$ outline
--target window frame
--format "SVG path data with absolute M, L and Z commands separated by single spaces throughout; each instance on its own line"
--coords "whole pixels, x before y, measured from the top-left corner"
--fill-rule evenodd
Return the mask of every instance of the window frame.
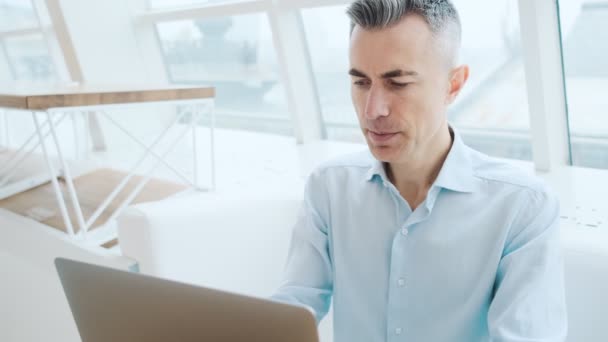
M 558 9 L 558 0 L 518 0 L 520 23 L 520 32 L 527 32 L 522 35 L 523 54 L 529 105 L 530 134 L 535 170 L 547 172 L 560 167 L 572 165 L 567 114 L 567 108 Z M 166 21 L 197 19 L 224 16 L 234 16 L 255 13 L 262 13 L 269 16 L 278 58 L 283 74 L 284 85 L 288 88 L 288 100 L 290 113 L 298 106 L 298 100 L 294 94 L 294 84 L 304 85 L 307 90 L 306 101 L 312 102 L 317 109 L 312 125 L 310 116 L 305 117 L 300 113 L 291 113 L 298 142 L 302 143 L 323 139 L 325 134 L 316 85 L 309 56 L 303 60 L 304 64 L 298 64 L 306 71 L 298 75 L 289 67 L 289 47 L 285 35 L 279 35 L 277 31 L 289 31 L 293 39 L 300 40 L 297 45 L 306 47 L 300 13 L 301 9 L 326 7 L 347 4 L 353 2 L 348 0 L 243 0 L 208 4 L 195 4 L 186 7 L 154 9 L 145 9 L 136 13 L 136 24 L 141 25 L 154 25 L 159 22 Z M 277 19 L 286 15 L 291 19 L 285 20 Z M 162 51 L 158 47 L 155 53 L 162 55 Z M 295 24 L 288 21 L 300 21 Z
M 54 29 L 52 25 L 43 23 L 42 15 L 46 9 L 44 0 L 28 0 L 33 10 L 36 21 L 31 27 L 7 30 L 0 30 L 0 50 L 8 64 L 13 81 L 17 81 L 15 62 L 8 52 L 7 39 L 26 37 L 36 35 L 40 35 L 45 43 L 46 47 L 53 64 L 55 77 L 53 81 L 65 81 L 69 79 L 63 58 L 60 50 L 56 41 Z

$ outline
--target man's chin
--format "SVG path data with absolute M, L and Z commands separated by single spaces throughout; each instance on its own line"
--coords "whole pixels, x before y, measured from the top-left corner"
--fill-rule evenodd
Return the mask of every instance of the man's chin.
M 368 146 L 373 156 L 379 161 L 384 162 L 390 163 L 398 160 L 399 155 L 398 150 L 395 146 L 374 146 L 368 143 Z

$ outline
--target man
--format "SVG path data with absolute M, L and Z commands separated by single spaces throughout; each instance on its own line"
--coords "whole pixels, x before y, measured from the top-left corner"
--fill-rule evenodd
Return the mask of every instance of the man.
M 558 238 L 558 200 L 537 178 L 468 148 L 446 119 L 447 109 L 465 85 L 469 73 L 468 66 L 456 66 L 461 30 L 458 14 L 449 0 L 355 0 L 348 10 L 352 25 L 350 52 L 353 103 L 371 154 L 354 155 L 327 163 L 313 172 L 307 183 L 303 208 L 296 224 L 286 270 L 286 281 L 272 298 L 310 307 L 320 321 L 327 312 L 332 298 L 334 306 L 334 334 L 336 342 L 374 341 L 455 342 L 498 341 L 563 341 L 567 332 L 562 263 Z

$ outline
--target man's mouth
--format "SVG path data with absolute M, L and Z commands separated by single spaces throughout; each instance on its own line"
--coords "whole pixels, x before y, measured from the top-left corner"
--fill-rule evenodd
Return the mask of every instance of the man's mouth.
M 376 131 L 368 130 L 368 136 L 371 141 L 375 143 L 385 143 L 398 134 L 397 132 L 390 132 Z

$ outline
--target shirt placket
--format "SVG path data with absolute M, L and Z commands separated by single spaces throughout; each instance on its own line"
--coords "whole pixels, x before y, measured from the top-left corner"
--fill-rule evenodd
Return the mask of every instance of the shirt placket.
M 396 206 L 398 211 L 397 220 L 398 229 L 394 236 L 391 251 L 389 282 L 387 310 L 387 341 L 407 341 L 408 329 L 407 322 L 408 304 L 407 300 L 408 282 L 415 281 L 408 276 L 406 264 L 408 258 L 407 251 L 408 240 L 411 240 L 411 232 L 414 227 L 428 218 L 437 196 L 440 190 L 432 189 L 429 193 L 428 197 L 413 213 L 407 203 L 393 186 L 390 190 L 392 196 L 396 196 L 398 205 Z

